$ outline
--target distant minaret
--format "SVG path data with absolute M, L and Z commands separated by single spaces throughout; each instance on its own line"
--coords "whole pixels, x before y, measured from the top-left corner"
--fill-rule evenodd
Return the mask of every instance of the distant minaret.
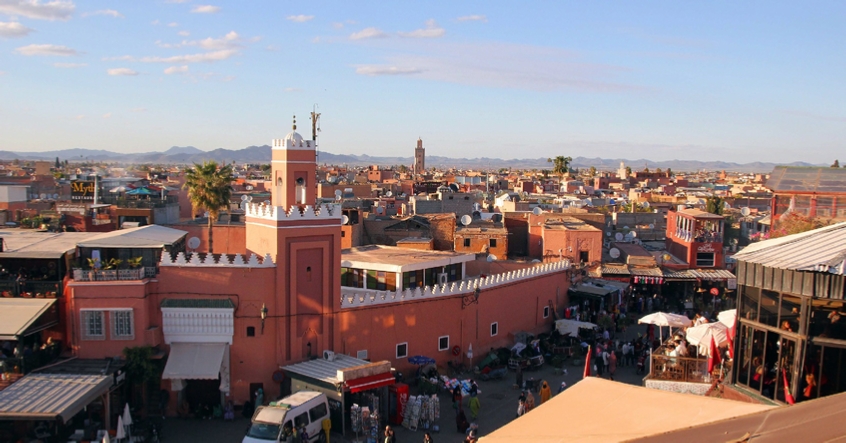
M 415 148 L 414 165 L 414 174 L 423 174 L 425 171 L 425 150 L 423 147 L 423 143 L 420 137 L 417 142 L 417 147 Z
M 621 180 L 625 180 L 629 177 L 628 176 L 624 162 L 621 161 L 620 166 L 618 170 L 618 175 Z

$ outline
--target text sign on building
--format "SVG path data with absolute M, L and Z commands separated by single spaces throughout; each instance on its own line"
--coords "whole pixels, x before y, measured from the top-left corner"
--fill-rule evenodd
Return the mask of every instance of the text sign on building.
M 95 185 L 95 181 L 71 181 L 71 200 L 86 201 L 94 201 Z

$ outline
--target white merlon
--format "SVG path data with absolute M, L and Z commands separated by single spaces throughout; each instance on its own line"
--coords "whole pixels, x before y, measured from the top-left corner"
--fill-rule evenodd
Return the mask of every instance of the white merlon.
M 195 267 L 230 267 L 249 268 L 276 267 L 269 253 L 261 258 L 255 254 L 251 254 L 247 257 L 241 254 L 235 254 L 232 262 L 228 257 L 224 255 L 217 259 L 209 255 L 202 257 L 197 253 L 192 254 L 190 260 L 186 260 L 184 252 L 179 252 L 174 260 L 170 253 L 163 251 L 159 265 L 164 266 Z
M 245 213 L 246 217 L 258 218 L 268 220 L 278 221 L 285 220 L 296 220 L 305 219 L 322 220 L 335 219 L 340 221 L 342 216 L 341 212 L 341 208 L 339 204 L 325 204 L 314 207 L 309 205 L 304 207 L 302 211 L 296 206 L 291 206 L 287 211 L 283 207 L 260 203 L 249 203 L 245 205 Z
M 486 289 L 568 270 L 570 266 L 569 259 L 560 261 L 542 264 L 530 268 L 493 275 L 482 278 L 474 278 L 433 286 L 419 287 L 412 289 L 399 289 L 395 291 L 380 291 L 342 286 L 340 300 L 342 309 L 379 305 L 421 298 L 426 299 L 471 293 L 477 289 Z

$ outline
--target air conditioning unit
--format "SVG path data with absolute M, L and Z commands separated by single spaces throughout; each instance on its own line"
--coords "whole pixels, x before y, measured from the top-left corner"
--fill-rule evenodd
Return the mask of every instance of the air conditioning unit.
M 438 276 L 438 284 L 442 285 L 447 283 L 448 281 L 448 277 L 447 273 L 439 273 Z
M 324 350 L 323 353 L 323 358 L 328 361 L 335 361 L 335 353 L 332 351 L 328 350 Z

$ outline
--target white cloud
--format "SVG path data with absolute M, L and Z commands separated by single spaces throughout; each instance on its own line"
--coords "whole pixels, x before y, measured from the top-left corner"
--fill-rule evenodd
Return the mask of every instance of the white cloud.
M 192 46 L 196 46 L 206 50 L 232 49 L 240 47 L 241 38 L 235 31 L 231 31 L 221 38 L 211 38 L 211 37 L 201 40 L 184 40 L 179 43 L 164 43 L 160 41 L 156 41 L 155 44 L 160 47 L 169 49 Z M 259 41 L 254 38 L 250 41 Z
M 422 73 L 422 69 L 411 67 L 383 66 L 374 65 L 364 65 L 356 67 L 356 74 L 371 76 L 394 75 L 410 75 Z
M 264 49 L 271 52 L 276 52 L 280 50 L 281 49 L 277 46 L 273 45 L 269 45 Z
M 445 29 L 439 27 L 433 18 L 425 22 L 426 28 L 408 32 L 399 32 L 398 34 L 403 37 L 414 38 L 436 38 L 441 37 L 446 33 Z
M 56 62 L 58 63 L 53 63 L 53 66 L 58 68 L 62 68 L 69 69 L 78 68 L 87 66 L 87 64 L 85 63 L 68 63 Z
M 338 29 L 343 29 L 344 27 L 344 23 L 338 22 L 333 22 L 332 25 L 333 28 Z
M 167 63 L 171 64 L 188 63 L 215 62 L 225 60 L 239 53 L 239 51 L 234 49 L 225 49 L 206 53 L 182 55 L 167 57 L 143 57 L 136 60 L 145 63 Z
M 77 120 L 81 120 L 85 118 L 85 115 L 83 115 L 79 114 L 81 115 L 77 115 L 73 117 L 70 118 Z
M 169 75 L 174 74 L 181 73 L 185 73 L 189 71 L 189 67 L 187 65 L 184 65 L 180 66 L 173 66 L 169 67 L 164 70 L 164 73 Z
M 24 37 L 28 34 L 34 30 L 25 26 L 17 22 L 0 22 L 0 37 L 5 38 L 13 38 Z
M 129 111 L 136 113 L 145 112 L 147 111 L 147 108 L 139 107 L 138 108 L 134 108 Z
M 125 18 L 122 14 L 115 10 L 109 9 L 99 10 L 91 12 L 87 12 L 82 14 L 83 17 L 102 15 L 109 16 L 116 18 Z
M 32 29 L 27 27 L 17 22 L 0 22 L 0 37 L 5 38 L 16 38 L 23 37 L 34 31 Z
M 179 31 L 177 34 L 181 36 L 185 36 L 186 37 L 190 35 L 190 32 L 186 30 L 182 30 L 184 31 Z
M 196 13 L 211 14 L 219 12 L 221 9 L 220 7 L 211 5 L 199 5 L 192 8 L 191 12 Z
M 107 70 L 108 75 L 113 76 L 135 76 L 139 74 L 138 72 L 133 70 L 129 68 L 113 68 Z
M 191 0 L 167 0 L 165 3 L 177 4 L 186 3 Z
M 152 20 L 151 25 L 156 26 L 160 24 L 160 20 L 157 19 L 153 21 Z
M 458 21 L 474 21 L 487 22 L 487 17 L 484 15 L 470 15 L 466 16 L 463 16 L 456 19 Z
M 102 118 L 107 119 L 112 117 L 112 113 L 110 112 L 108 113 L 106 113 L 102 115 Z
M 39 55 L 44 56 L 73 56 L 78 55 L 77 51 L 68 47 L 59 45 L 43 44 L 32 44 L 15 49 L 16 52 L 22 55 L 31 56 Z
M 176 22 L 172 22 L 167 24 L 168 27 L 177 27 L 178 25 L 178 23 Z
M 286 18 L 287 20 L 296 22 L 301 23 L 309 21 L 313 19 L 315 17 L 312 15 L 304 15 L 300 14 L 302 15 L 295 15 L 287 16 Z
M 358 32 L 351 34 L 349 38 L 352 40 L 368 39 L 375 38 L 384 38 L 388 36 L 387 34 L 380 30 L 374 27 L 368 27 Z
M 75 9 L 74 2 L 67 0 L 52 0 L 45 3 L 38 0 L 0 0 L 0 13 L 12 16 L 21 16 L 34 19 L 53 20 L 68 20 L 71 16 Z

